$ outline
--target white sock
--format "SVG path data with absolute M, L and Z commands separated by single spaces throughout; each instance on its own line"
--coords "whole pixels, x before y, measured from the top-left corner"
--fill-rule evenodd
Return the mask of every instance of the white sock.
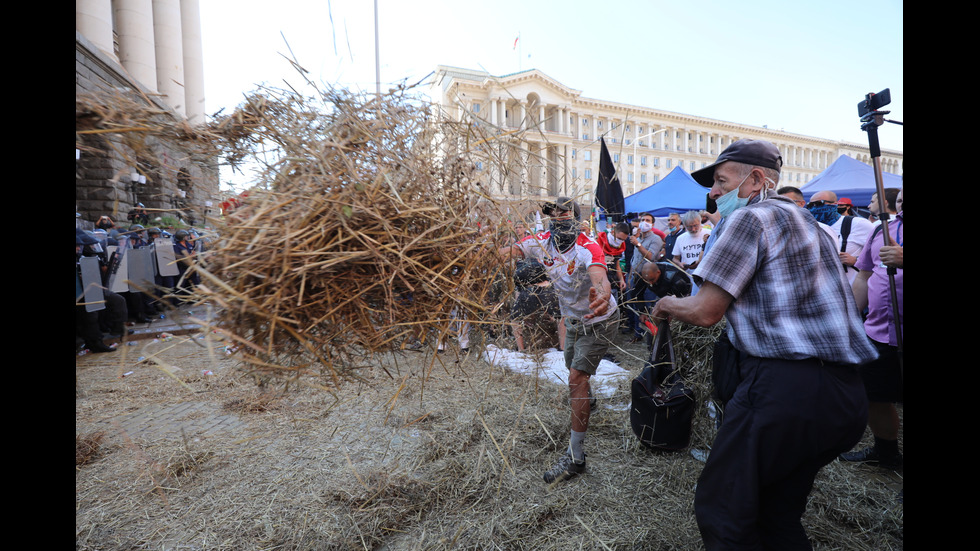
M 571 437 L 569 449 L 574 460 L 581 462 L 585 460 L 584 443 L 586 432 L 580 432 L 572 430 L 571 433 Z

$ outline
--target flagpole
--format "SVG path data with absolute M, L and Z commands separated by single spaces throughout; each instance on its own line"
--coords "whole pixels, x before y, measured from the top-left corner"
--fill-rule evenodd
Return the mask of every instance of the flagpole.
M 380 110 L 381 93 L 380 82 L 380 60 L 379 43 L 378 20 L 378 13 L 377 0 L 374 0 L 375 49 L 376 56 L 376 88 L 377 98 L 379 105 Z

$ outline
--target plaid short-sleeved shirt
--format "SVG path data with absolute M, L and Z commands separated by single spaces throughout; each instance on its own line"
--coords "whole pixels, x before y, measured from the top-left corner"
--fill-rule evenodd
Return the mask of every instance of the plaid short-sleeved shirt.
M 696 277 L 717 285 L 733 296 L 734 300 L 726 313 L 729 336 L 739 350 L 757 357 L 788 359 L 820 358 L 826 361 L 854 364 L 866 363 L 878 356 L 868 340 L 834 243 L 809 212 L 800 208 L 788 199 L 778 196 L 751 204 L 736 211 L 717 229 L 715 241 L 694 273 Z

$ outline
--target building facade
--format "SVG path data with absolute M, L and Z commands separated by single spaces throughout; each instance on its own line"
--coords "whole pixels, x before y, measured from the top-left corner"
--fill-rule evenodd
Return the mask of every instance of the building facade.
M 198 0 L 76 0 L 76 96 L 118 93 L 126 89 L 172 119 L 174 123 L 203 124 L 205 119 L 203 54 Z M 77 225 L 86 226 L 104 215 L 110 215 L 120 225 L 126 225 L 126 214 L 138 203 L 144 204 L 152 220 L 171 217 L 195 225 L 203 225 L 219 199 L 218 172 L 216 162 L 179 146 L 148 137 L 137 152 L 122 135 L 85 133 L 76 112 L 76 212 L 81 214 Z
M 802 187 L 843 154 L 870 164 L 869 147 L 837 141 L 590 98 L 535 69 L 496 77 L 484 71 L 438 66 L 429 89 L 430 98 L 450 119 L 469 123 L 479 130 L 475 135 L 476 163 L 482 183 L 496 199 L 511 199 L 522 197 L 570 195 L 589 205 L 599 170 L 600 136 L 605 140 L 626 196 L 655 184 L 678 165 L 689 173 L 712 163 L 721 151 L 738 139 L 763 139 L 778 145 L 784 161 L 780 184 Z M 903 153 L 883 150 L 881 158 L 882 171 L 901 174 Z

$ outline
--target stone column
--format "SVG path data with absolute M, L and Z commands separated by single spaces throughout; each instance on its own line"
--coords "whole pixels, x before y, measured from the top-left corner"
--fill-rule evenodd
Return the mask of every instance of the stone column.
M 110 0 L 76 0 L 76 30 L 101 50 L 105 55 L 114 60 L 119 61 L 114 52 L 113 41 L 112 16 L 112 6 Z
M 180 7 L 179 0 L 153 0 L 153 23 L 155 42 L 156 75 L 157 89 L 162 95 L 167 104 L 180 114 L 186 114 L 186 104 L 183 85 L 185 81 L 183 67 L 183 51 Z
M 206 107 L 205 102 L 205 84 L 199 0 L 180 0 L 183 60 L 184 60 L 184 79 L 185 113 L 190 123 L 195 124 L 200 124 L 205 122 Z
M 120 52 L 120 62 L 129 74 L 149 90 L 155 91 L 157 86 L 156 60 L 155 56 L 153 14 L 152 0 L 118 0 L 114 5 L 115 20 Z

